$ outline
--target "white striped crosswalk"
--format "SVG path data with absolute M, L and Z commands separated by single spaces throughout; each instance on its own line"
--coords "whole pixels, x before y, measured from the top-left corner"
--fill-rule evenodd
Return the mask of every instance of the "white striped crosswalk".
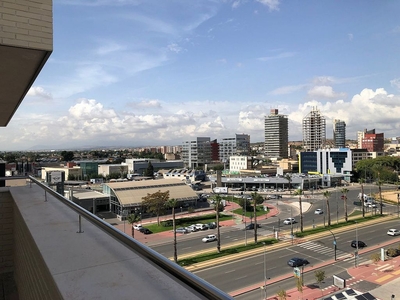
M 312 251 L 329 256 L 334 256 L 334 246 L 329 247 L 315 242 L 307 241 L 308 242 L 301 243 L 296 246 Z M 343 251 L 339 250 L 336 250 L 336 254 L 338 257 L 341 256 L 347 255 L 347 253 Z
M 334 256 L 334 246 L 329 247 L 316 242 L 308 241 L 306 242 L 297 244 L 297 246 L 302 248 L 332 257 Z M 337 249 L 336 252 L 337 259 L 344 258 L 344 261 L 349 261 L 354 260 L 354 254 L 343 251 Z M 360 256 L 358 259 L 358 264 L 362 263 L 363 262 L 368 261 L 368 258 Z

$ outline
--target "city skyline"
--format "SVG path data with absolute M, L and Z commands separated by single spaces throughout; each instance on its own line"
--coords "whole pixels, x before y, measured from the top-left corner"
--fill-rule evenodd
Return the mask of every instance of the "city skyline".
M 264 119 L 271 109 L 279 109 L 279 113 L 288 116 L 290 141 L 302 141 L 301 121 L 316 106 L 326 118 L 327 138 L 331 139 L 334 118 L 346 122 L 346 135 L 348 139 L 357 139 L 357 132 L 366 128 L 376 128 L 377 132 L 383 132 L 387 138 L 400 136 L 400 82 L 398 48 L 400 40 L 400 23 L 397 19 L 400 3 L 394 2 L 351 3 L 313 0 L 302 3 L 274 0 L 235 1 L 223 0 L 184 1 L 94 0 L 54 0 L 54 52 L 6 128 L 0 128 L 1 151 L 40 149 L 74 149 L 91 147 L 180 145 L 185 141 L 201 137 L 220 139 L 244 133 L 250 135 L 251 143 L 264 141 Z

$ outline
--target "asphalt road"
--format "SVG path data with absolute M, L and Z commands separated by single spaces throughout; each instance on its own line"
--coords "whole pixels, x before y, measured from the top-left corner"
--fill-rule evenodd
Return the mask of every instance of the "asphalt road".
M 294 196 L 290 197 L 286 196 L 283 201 L 271 200 L 267 202 L 278 204 L 280 215 L 266 219 L 259 222 L 262 226 L 258 231 L 258 236 L 264 236 L 271 235 L 274 230 L 286 230 L 289 234 L 292 226 L 283 224 L 283 219 L 293 216 L 298 223 L 293 224 L 293 232 L 300 231 L 299 220 L 299 211 L 293 203 L 298 203 L 298 197 Z M 207 234 L 216 234 L 217 229 L 196 232 L 178 236 L 177 248 L 178 256 L 185 254 L 199 251 L 216 249 L 216 242 L 204 243 L 200 240 Z M 303 196 L 303 200 L 312 204 L 309 210 L 303 213 L 303 217 L 304 227 L 318 226 L 322 226 L 327 223 L 326 206 L 326 199 L 320 194 L 314 194 L 313 198 L 305 199 Z M 222 246 L 240 241 L 244 241 L 246 237 L 249 243 L 254 241 L 254 230 L 243 231 L 244 223 L 236 226 L 221 228 L 221 248 Z M 344 218 L 344 202 L 341 198 L 341 191 L 338 187 L 337 191 L 333 191 L 329 200 L 330 206 L 331 224 L 335 224 L 339 220 Z M 353 203 L 358 201 L 357 197 L 360 191 L 359 187 L 348 187 L 349 191 L 347 195 L 348 199 L 348 214 L 355 210 L 362 209 Z M 173 256 L 172 240 L 163 244 L 159 244 L 151 246 L 154 250 L 167 257 Z M 377 186 L 365 186 L 364 193 L 378 192 Z M 321 208 L 325 213 L 320 215 L 313 214 L 317 208 Z M 383 209 L 392 211 L 398 208 L 387 206 Z M 366 209 L 367 214 L 371 214 L 371 209 Z M 390 187 L 383 187 L 385 189 Z
M 287 261 L 293 257 L 300 257 L 308 259 L 311 266 L 334 258 L 333 243 L 333 236 L 328 236 L 319 239 L 288 247 L 283 250 L 282 249 L 269 251 L 267 246 L 266 252 L 241 259 L 196 272 L 194 273 L 224 291 L 231 292 L 258 283 L 262 284 L 264 276 L 264 258 L 267 269 L 267 278 L 275 278 L 283 275 L 292 273 L 292 268 L 287 265 Z M 342 233 L 336 235 L 337 247 L 337 258 L 354 252 L 355 249 L 350 247 L 350 241 L 357 239 L 363 241 L 369 246 L 381 244 L 383 242 L 393 240 L 396 247 L 400 242 L 400 237 L 394 237 L 386 235 L 387 229 L 399 227 L 397 220 L 376 224 L 367 227 L 361 224 L 356 229 Z M 338 262 L 324 268 L 327 274 L 336 274 L 345 270 L 355 264 L 352 258 L 345 261 Z M 359 258 L 359 262 L 369 260 L 369 254 L 365 254 Z M 275 284 L 276 292 L 281 288 L 284 283 L 280 283 L 279 285 Z M 292 288 L 295 286 L 293 278 L 288 288 Z M 315 280 L 312 273 L 310 278 L 304 280 Z M 260 296 L 259 290 L 256 296 Z

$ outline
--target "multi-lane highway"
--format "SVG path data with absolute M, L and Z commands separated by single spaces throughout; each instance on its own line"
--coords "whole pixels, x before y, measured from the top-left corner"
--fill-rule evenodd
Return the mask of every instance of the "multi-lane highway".
M 270 280 L 293 272 L 292 268 L 287 265 L 287 261 L 293 257 L 300 257 L 308 259 L 311 265 L 317 265 L 325 261 L 334 259 L 333 240 L 332 235 L 315 240 L 309 241 L 282 249 L 269 251 L 267 247 L 265 252 L 238 260 L 216 266 L 194 273 L 226 292 L 230 292 L 259 283 L 262 287 L 264 275 L 264 257 L 266 261 L 267 271 L 267 276 Z M 400 237 L 396 237 L 388 236 L 386 233 L 389 228 L 399 228 L 398 220 L 393 220 L 368 226 L 361 224 L 351 230 L 341 233 L 336 234 L 337 248 L 337 258 L 348 256 L 349 259 L 333 264 L 324 268 L 331 270 L 327 274 L 341 272 L 353 265 L 354 265 L 354 259 L 349 257 L 355 249 L 350 246 L 351 241 L 357 239 L 363 241 L 370 247 L 374 245 L 378 245 L 391 240 L 397 247 L 400 242 Z M 368 254 L 360 255 L 359 263 L 370 259 Z M 272 286 L 269 292 L 276 293 L 279 285 L 275 284 L 275 291 Z M 292 278 L 290 289 L 294 286 L 294 281 Z M 310 278 L 305 280 L 315 280 L 312 275 Z M 259 297 L 259 290 L 256 295 Z
M 280 212 L 278 216 L 273 217 L 260 221 L 262 227 L 257 231 L 260 236 L 272 235 L 273 230 L 285 230 L 289 232 L 292 226 L 288 225 L 283 225 L 283 220 L 292 216 L 299 222 L 299 211 L 294 204 L 298 202 L 298 197 L 294 196 L 285 195 L 282 201 L 272 200 L 267 201 L 273 205 L 277 205 Z M 217 245 L 214 243 L 202 243 L 201 238 L 208 234 L 215 233 L 216 229 L 212 230 L 202 231 L 178 236 L 178 256 L 198 251 L 214 249 Z M 311 203 L 309 211 L 303 212 L 304 218 L 304 227 L 319 226 L 323 226 L 324 222 L 327 224 L 326 206 L 326 199 L 320 194 L 316 194 L 311 198 L 303 198 L 303 201 Z M 221 228 L 221 246 L 239 242 L 244 242 L 245 236 L 249 242 L 254 241 L 254 230 L 249 230 L 245 233 L 243 223 L 236 226 Z M 332 191 L 330 201 L 330 207 L 331 223 L 334 224 L 344 216 L 344 202 L 341 198 L 340 188 L 336 191 Z M 349 191 L 347 195 L 348 199 L 348 214 L 361 208 L 353 203 L 358 201 L 357 196 L 360 191 L 359 187 L 348 187 Z M 173 254 L 172 240 L 163 244 L 152 245 L 152 248 L 166 257 L 171 257 Z M 372 193 L 378 191 L 375 185 L 370 187 L 366 187 L 365 192 Z M 320 215 L 314 214 L 315 209 L 322 208 L 324 213 Z M 299 223 L 293 225 L 294 233 L 299 229 Z M 394 207 L 387 206 L 383 209 L 394 211 Z M 371 209 L 367 210 L 367 214 L 371 214 Z

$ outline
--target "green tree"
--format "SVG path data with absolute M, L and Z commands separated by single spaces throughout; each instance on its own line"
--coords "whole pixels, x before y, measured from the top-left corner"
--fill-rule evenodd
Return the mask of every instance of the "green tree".
M 174 240 L 173 244 L 174 248 L 174 262 L 176 263 L 178 262 L 177 257 L 177 246 L 176 229 L 176 225 L 175 212 L 175 208 L 177 204 L 177 200 L 173 198 L 167 201 L 167 205 L 172 209 L 173 227 L 173 236 Z
M 374 262 L 372 263 L 376 263 L 374 264 L 378 263 L 381 259 L 380 254 L 378 253 L 374 253 L 370 255 L 370 259 Z
M 263 197 L 259 194 L 257 192 L 253 192 L 252 194 L 251 192 L 251 196 L 253 200 L 253 204 L 254 220 L 254 241 L 256 245 L 257 243 L 257 204 L 261 201 L 262 204 L 263 202 Z
M 218 193 L 215 197 L 214 195 L 215 206 L 216 216 L 217 237 L 217 252 L 220 253 L 221 247 L 220 240 L 220 236 L 219 219 L 219 213 L 222 199 L 220 195 Z
M 382 190 L 382 186 L 383 182 L 378 177 L 377 183 L 376 183 L 378 186 L 380 201 L 380 214 L 383 215 L 383 205 Z
M 284 290 L 282 289 L 278 291 L 277 295 L 279 299 L 280 300 L 286 300 L 287 298 L 287 292 Z
M 145 171 L 144 172 L 144 176 L 148 177 L 152 177 L 153 179 L 154 175 L 154 168 L 151 162 L 149 160 L 148 165 Z
M 321 284 L 325 279 L 326 278 L 325 271 L 321 270 L 316 270 L 314 274 L 315 276 L 316 281 L 320 288 L 322 294 L 322 289 Z
M 331 192 L 329 191 L 325 191 L 323 194 L 323 195 L 326 200 L 327 215 L 328 219 L 328 227 L 332 226 L 331 225 L 331 221 L 329 200 L 331 196 Z
M 61 152 L 62 160 L 67 162 L 72 161 L 74 157 L 74 153 L 71 151 L 63 151 Z
M 295 194 L 296 195 L 300 198 L 297 199 L 299 199 L 299 203 L 300 217 L 300 231 L 303 232 L 303 218 L 302 203 L 302 199 L 301 197 L 303 193 L 303 190 L 301 189 L 296 189 Z
M 344 203 L 344 208 L 345 222 L 349 221 L 348 220 L 348 215 L 347 198 L 347 193 L 350 191 L 346 188 L 342 188 L 341 192 L 343 197 Z
M 133 224 L 137 222 L 141 221 L 141 216 L 139 214 L 135 213 L 134 214 L 130 214 L 127 216 L 127 220 L 128 222 L 131 226 L 132 239 L 133 237 L 134 239 L 134 231 L 135 231 L 133 227 Z
M 146 194 L 148 195 L 142 198 L 142 205 L 150 212 L 156 214 L 157 218 L 157 224 L 160 225 L 160 220 L 159 218 L 161 214 L 165 213 L 166 208 L 166 204 L 169 198 L 169 190 L 165 191 L 167 192 L 163 192 L 159 191 L 152 194 Z

